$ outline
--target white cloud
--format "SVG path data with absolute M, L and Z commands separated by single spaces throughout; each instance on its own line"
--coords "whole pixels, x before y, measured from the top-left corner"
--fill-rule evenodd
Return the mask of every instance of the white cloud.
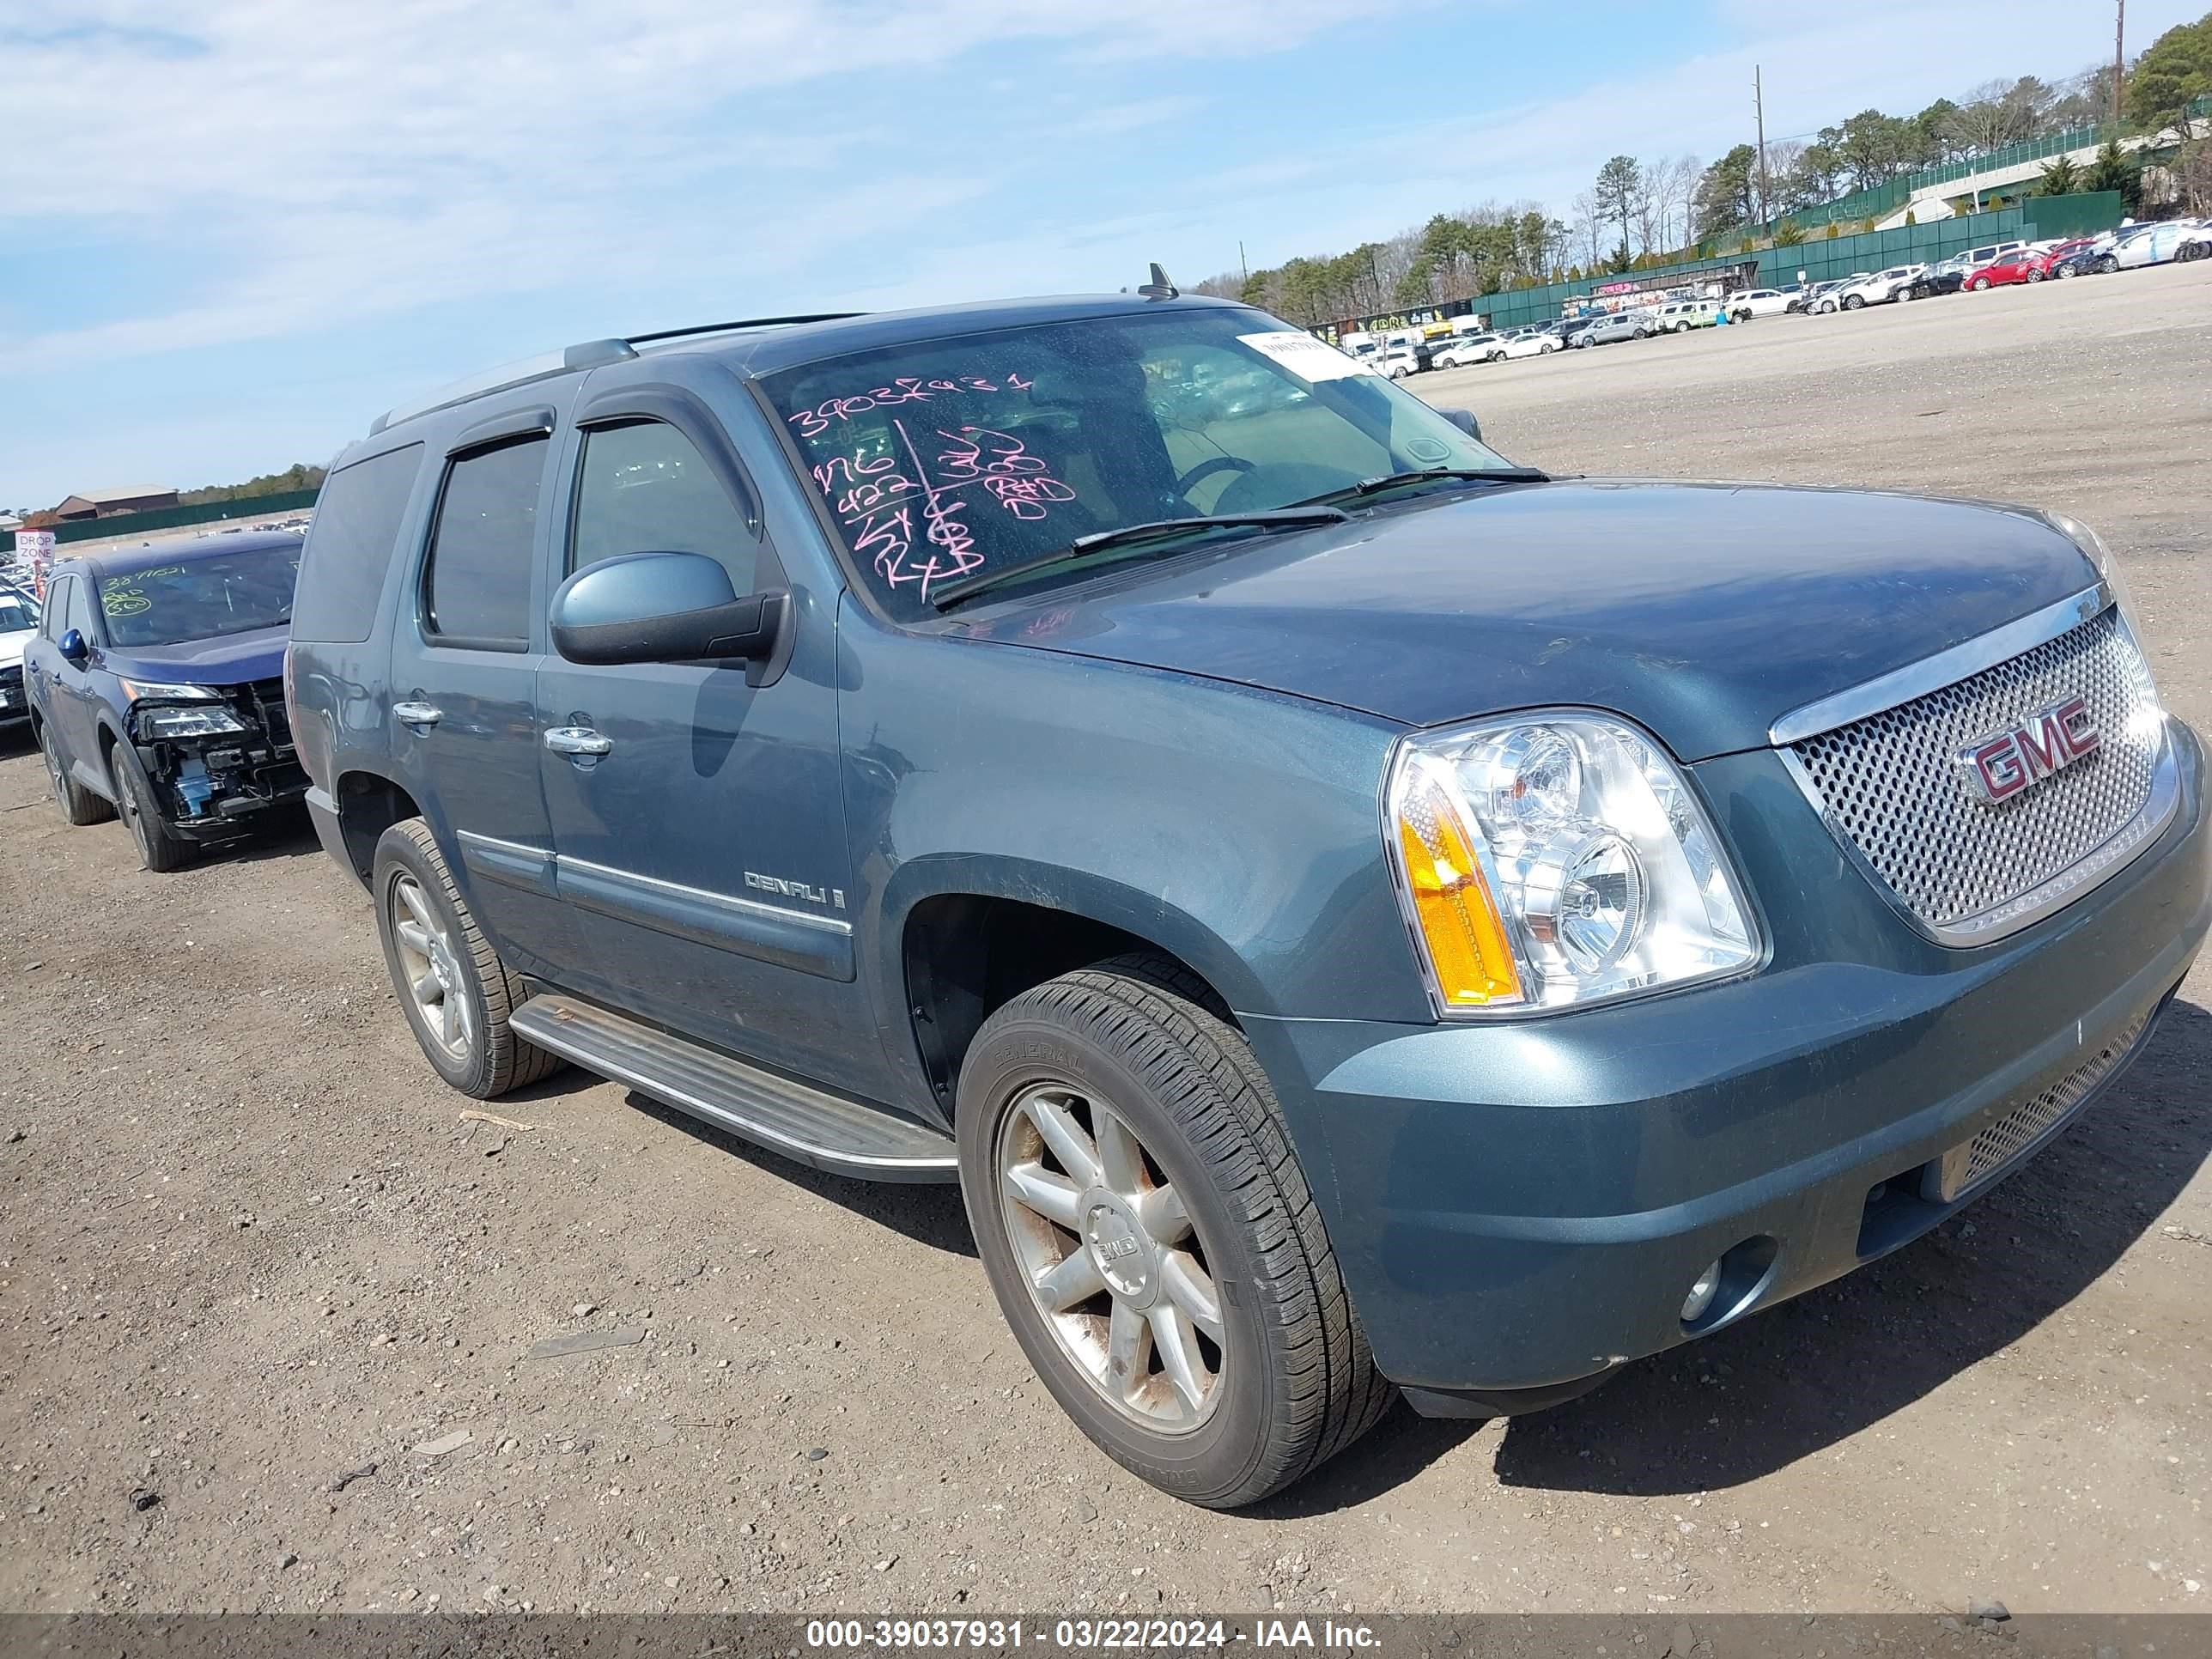
M 504 0 L 461 7 L 423 0 L 331 8 L 296 0 L 239 0 L 195 9 L 110 0 L 92 15 L 43 5 L 0 6 L 11 132 L 38 136 L 0 149 L 0 229 L 47 239 L 58 227 L 174 258 L 172 304 L 66 328 L 22 315 L 0 343 L 18 370 L 257 337 L 442 301 L 549 289 L 596 276 L 648 248 L 651 275 L 681 272 L 681 286 L 773 284 L 838 245 L 898 232 L 981 192 L 1027 112 L 1053 108 L 1056 142 L 1099 140 L 1189 115 L 1189 99 L 1138 96 L 1070 107 L 1054 76 L 981 107 L 937 95 L 953 62 L 984 73 L 1020 52 L 1079 54 L 1095 68 L 1150 53 L 1255 55 L 1289 47 L 1372 6 L 1356 0 L 1216 0 L 1195 9 L 1102 8 L 1073 0 L 639 0 L 619 6 Z M 930 172 L 908 161 L 918 123 L 937 136 L 958 119 L 978 137 L 972 168 Z

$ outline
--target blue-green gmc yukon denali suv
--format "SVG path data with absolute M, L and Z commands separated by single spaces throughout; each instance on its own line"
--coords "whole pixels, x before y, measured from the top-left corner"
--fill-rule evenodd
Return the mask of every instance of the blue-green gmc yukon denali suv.
M 2110 560 L 2087 528 L 2029 509 L 1888 494 L 1553 477 L 1503 460 L 1478 433 L 1273 317 L 1153 283 L 1135 295 L 743 323 L 579 345 L 394 410 L 334 462 L 306 546 L 287 672 L 292 724 L 322 842 L 368 890 L 398 998 L 433 1067 L 484 1098 L 574 1062 L 801 1161 L 854 1177 L 959 1182 L 989 1282 L 1035 1369 L 1087 1435 L 1130 1470 L 1199 1504 L 1237 1505 L 1280 1488 L 1358 1437 L 1399 1390 L 1434 1415 L 1526 1412 L 1842 1274 L 1931 1229 L 2057 1135 L 2142 1048 L 2208 931 L 2203 750 L 2160 704 Z

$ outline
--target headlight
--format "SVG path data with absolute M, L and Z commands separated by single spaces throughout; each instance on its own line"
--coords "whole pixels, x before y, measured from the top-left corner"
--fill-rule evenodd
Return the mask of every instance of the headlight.
M 190 707 L 136 709 L 133 716 L 138 734 L 142 739 L 186 738 L 246 732 L 247 727 L 230 712 L 222 708 Z
M 142 700 L 162 702 L 220 702 L 219 693 L 209 687 L 201 684 L 161 683 L 118 678 L 127 699 L 134 702 Z
M 1602 714 L 1565 713 L 1468 725 L 1417 735 L 1401 744 L 1389 778 L 1386 807 L 1391 853 L 1412 933 L 1440 1012 L 1573 1006 L 1726 975 L 1749 966 L 1759 954 L 1747 903 L 1711 825 L 1674 763 L 1644 733 Z

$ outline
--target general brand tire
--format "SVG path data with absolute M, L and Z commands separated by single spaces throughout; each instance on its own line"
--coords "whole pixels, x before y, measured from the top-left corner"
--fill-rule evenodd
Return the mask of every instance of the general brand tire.
M 2098 262 L 2098 270 L 2100 274 L 2114 274 L 2119 270 L 2119 264 L 2116 258 L 2107 254 Z
M 191 861 L 195 849 L 191 842 L 170 832 L 161 817 L 156 791 L 131 744 L 118 739 L 109 750 L 110 772 L 117 787 L 118 813 L 131 833 L 144 868 L 155 873 L 172 873 Z
M 416 817 L 394 825 L 382 834 L 375 850 L 371 880 L 379 933 L 396 994 L 426 1058 L 447 1083 L 475 1098 L 489 1099 L 558 1071 L 563 1060 L 517 1036 L 507 1022 L 524 994 L 468 911 L 427 823 Z M 436 981 L 436 1012 L 445 1014 L 447 998 L 456 998 L 452 1025 L 434 1031 L 428 994 L 419 988 L 426 974 Z M 394 909 L 403 909 L 429 945 L 418 951 L 404 938 Z M 422 902 L 427 915 L 407 906 L 403 895 L 410 890 Z M 424 965 L 410 970 L 410 956 Z
M 67 823 L 82 828 L 105 821 L 114 815 L 114 806 L 69 776 L 58 750 L 58 738 L 42 723 L 36 736 L 46 770 L 51 794 Z
M 957 1103 L 963 1197 L 997 1300 L 1034 1368 L 1076 1425 L 1108 1455 L 1150 1484 L 1194 1504 L 1223 1510 L 1254 1503 L 1304 1475 L 1365 1433 L 1395 1395 L 1375 1368 L 1264 1071 L 1208 988 L 1172 962 L 1133 955 L 1060 976 L 1013 999 L 986 1021 L 963 1062 Z M 1210 1311 L 1219 1335 L 1207 1348 L 1176 1333 L 1206 1332 L 1192 1306 Z M 1169 1364 L 1175 1347 L 1197 1362 Z
M 1864 300 L 1860 296 L 1854 295 L 1846 297 L 1842 303 L 1844 309 L 1852 310 L 1863 308 L 1865 303 Z
M 2045 273 L 2039 269 L 2031 268 L 2027 274 L 2026 281 L 2031 284 L 2042 282 L 2045 278 Z
M 2070 262 L 2058 266 L 2056 274 L 2062 280 L 2073 278 L 2078 274 L 2076 267 Z
M 1990 285 L 1986 279 L 1978 277 L 1968 282 L 1966 285 L 1966 290 L 1976 292 L 1986 291 Z

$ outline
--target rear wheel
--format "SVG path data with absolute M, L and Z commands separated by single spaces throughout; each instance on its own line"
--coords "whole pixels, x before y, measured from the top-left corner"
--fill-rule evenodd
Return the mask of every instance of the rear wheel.
M 2027 274 L 2026 281 L 2031 284 L 2043 282 L 2045 273 L 2039 268 L 2031 267 Z
M 191 860 L 193 843 L 171 832 L 161 814 L 158 794 L 131 743 L 118 740 L 109 750 L 110 771 L 117 785 L 118 812 L 131 830 L 145 869 L 156 873 L 173 872 Z
M 2098 262 L 2097 269 L 2100 274 L 2114 274 L 2120 267 L 2116 257 L 2107 254 Z
M 1000 1307 L 1035 1369 L 1072 1419 L 1109 1455 L 1160 1489 L 1198 1504 L 1223 1509 L 1253 1503 L 1305 1474 L 1372 1426 L 1394 1395 L 1374 1366 L 1263 1071 L 1210 991 L 1175 963 L 1130 956 L 1057 978 L 1013 1000 L 986 1022 L 963 1063 L 957 1098 L 961 1186 L 980 1253 Z
M 81 827 L 103 822 L 115 814 L 112 805 L 93 792 L 82 787 L 70 776 L 60 750 L 58 739 L 48 726 L 41 723 L 36 735 L 49 781 L 50 793 L 68 824 Z
M 525 999 L 519 981 L 509 973 L 466 908 L 435 841 L 424 820 L 414 817 L 386 830 L 375 849 L 372 878 L 379 933 L 394 989 L 425 1056 L 447 1084 L 476 1098 L 490 1098 L 549 1075 L 564 1062 L 520 1037 L 507 1023 L 513 1009 Z

